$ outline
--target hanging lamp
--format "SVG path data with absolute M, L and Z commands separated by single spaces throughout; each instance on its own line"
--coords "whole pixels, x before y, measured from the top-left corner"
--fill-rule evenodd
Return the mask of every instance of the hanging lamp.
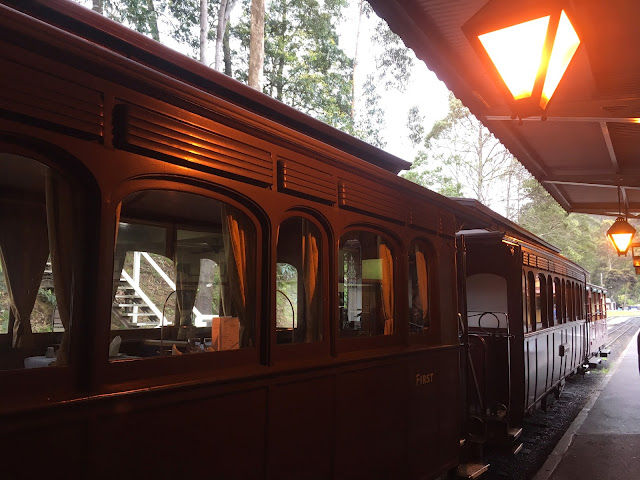
M 628 223 L 626 216 L 622 216 L 621 205 L 621 191 L 618 185 L 618 192 L 619 214 L 615 221 L 607 231 L 607 236 L 611 241 L 619 256 L 626 255 L 637 230 Z
M 515 115 L 522 117 L 543 114 L 580 44 L 580 39 L 567 11 L 570 7 L 565 2 L 552 0 L 524 1 L 502 0 L 491 0 L 470 19 L 462 28 L 469 41 L 496 85 L 502 92 Z

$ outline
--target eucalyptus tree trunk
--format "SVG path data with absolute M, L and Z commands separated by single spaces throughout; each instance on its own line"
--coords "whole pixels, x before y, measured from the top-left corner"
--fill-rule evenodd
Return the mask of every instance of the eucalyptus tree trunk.
M 208 29 L 208 19 L 207 10 L 208 4 L 207 0 L 200 0 L 200 28 L 199 45 L 200 49 L 199 56 L 199 61 L 204 64 L 207 65 L 206 53 L 206 49 Z
M 103 1 L 104 0 L 93 0 L 92 6 L 92 10 L 96 11 L 97 13 L 104 14 Z
M 356 70 L 358 63 L 358 52 L 360 31 L 363 12 L 363 6 L 364 0 L 359 0 L 359 9 L 357 27 L 355 43 L 355 48 L 352 71 L 352 75 L 351 94 L 352 98 L 351 109 L 351 116 L 352 120 L 355 119 L 356 103 L 355 87 L 356 81 Z
M 232 64 L 231 60 L 230 37 L 230 29 L 228 23 L 224 33 L 223 42 L 224 64 L 224 73 L 228 76 L 232 77 Z
M 249 66 L 248 85 L 257 90 L 261 91 L 262 87 L 264 56 L 264 23 L 265 7 L 264 0 L 252 0 L 251 7 L 251 20 Z
M 151 36 L 154 40 L 159 42 L 160 40 L 158 25 L 157 20 L 157 12 L 154 5 L 153 0 L 146 0 L 148 12 L 149 12 L 149 18 L 148 23 Z
M 219 71 L 220 71 L 222 67 L 223 59 L 226 63 L 226 59 L 224 55 L 224 49 L 225 35 L 228 35 L 227 30 L 229 20 L 231 12 L 235 5 L 237 0 L 221 0 L 218 16 L 216 39 L 215 60 L 214 68 Z

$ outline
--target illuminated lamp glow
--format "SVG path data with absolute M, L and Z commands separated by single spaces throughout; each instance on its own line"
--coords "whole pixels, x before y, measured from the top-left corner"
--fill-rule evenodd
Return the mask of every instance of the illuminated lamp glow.
M 552 96 L 576 51 L 581 41 L 563 9 L 561 14 L 555 39 L 541 96 L 540 106 L 544 109 Z
M 478 37 L 515 100 L 530 97 L 532 94 L 536 78 L 541 62 L 550 16 L 546 16 L 484 34 Z
M 606 233 L 614 246 L 619 256 L 626 255 L 636 231 L 635 228 L 630 225 L 623 216 L 619 216 Z

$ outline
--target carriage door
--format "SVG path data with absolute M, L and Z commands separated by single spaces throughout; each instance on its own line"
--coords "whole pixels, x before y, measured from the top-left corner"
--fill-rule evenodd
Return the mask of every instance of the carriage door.
M 510 402 L 509 333 L 507 290 L 507 282 L 504 277 L 490 273 L 479 273 L 467 277 L 466 282 L 467 316 L 471 357 L 470 374 L 470 382 L 467 386 L 472 415 L 477 415 L 478 421 L 482 420 L 484 435 L 491 437 L 499 435 L 508 419 L 508 406 Z

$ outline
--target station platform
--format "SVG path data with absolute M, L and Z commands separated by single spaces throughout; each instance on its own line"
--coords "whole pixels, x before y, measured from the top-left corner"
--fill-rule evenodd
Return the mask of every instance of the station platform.
M 607 375 L 596 394 L 587 403 L 560 441 L 540 471 L 534 476 L 532 480 L 575 480 L 580 479 L 609 480 L 640 479 L 640 376 L 638 366 L 637 333 L 632 338 L 622 354 L 609 368 Z

